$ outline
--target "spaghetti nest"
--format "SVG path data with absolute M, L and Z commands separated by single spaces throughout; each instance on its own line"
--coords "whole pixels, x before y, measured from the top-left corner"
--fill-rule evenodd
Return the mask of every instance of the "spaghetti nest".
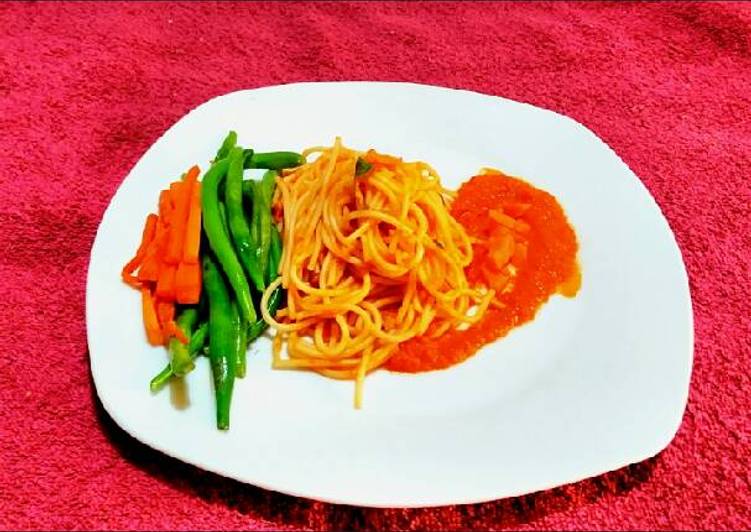
M 399 344 L 420 335 L 439 336 L 451 328 L 463 328 L 481 319 L 495 292 L 469 285 L 464 270 L 472 260 L 472 245 L 464 228 L 448 213 L 453 194 L 442 187 L 437 173 L 424 162 L 407 162 L 371 151 L 364 154 L 343 147 L 338 137 L 333 147 L 314 147 L 303 152 L 312 161 L 278 177 L 273 206 L 281 225 L 284 247 L 278 279 L 265 290 L 261 305 L 263 317 L 277 332 L 274 339 L 274 367 L 310 369 L 332 378 L 356 380 L 355 407 L 361 406 L 363 376 L 385 363 Z M 271 316 L 267 308 L 268 297 L 281 284 L 287 291 L 287 307 Z M 287 358 L 282 356 L 282 347 L 286 343 Z

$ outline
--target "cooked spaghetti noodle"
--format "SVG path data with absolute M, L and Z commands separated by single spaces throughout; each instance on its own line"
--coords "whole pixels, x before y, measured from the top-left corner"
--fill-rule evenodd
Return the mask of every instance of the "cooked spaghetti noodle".
M 424 162 L 407 162 L 371 151 L 364 154 L 343 147 L 338 137 L 333 147 L 312 147 L 303 153 L 316 159 L 279 177 L 273 205 L 281 226 L 284 244 L 278 279 L 266 289 L 260 305 L 264 318 L 276 331 L 273 352 L 274 367 L 309 369 L 334 378 L 356 380 L 355 407 L 361 406 L 363 376 L 385 363 L 401 343 L 418 336 L 438 337 L 450 329 L 465 327 L 481 319 L 494 295 L 493 290 L 470 286 L 463 270 L 472 262 L 472 244 L 463 227 L 448 213 L 453 194 L 442 187 L 437 173 Z M 287 290 L 287 306 L 272 317 L 267 309 L 269 295 L 280 284 Z M 358 156 L 372 166 L 366 174 L 355 176 Z M 282 346 L 286 343 L 287 357 L 282 357 Z

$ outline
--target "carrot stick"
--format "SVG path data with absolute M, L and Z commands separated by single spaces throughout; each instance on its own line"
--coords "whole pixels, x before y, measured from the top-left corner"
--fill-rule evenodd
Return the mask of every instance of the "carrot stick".
M 160 300 L 156 301 L 156 310 L 159 323 L 163 331 L 165 331 L 166 326 L 170 321 L 174 319 L 175 315 L 175 307 L 174 303 Z
M 147 339 L 151 345 L 162 345 L 164 342 L 164 338 L 160 327 L 154 302 L 151 292 L 148 288 L 141 288 L 142 300 L 142 311 Z
M 141 286 L 138 277 L 132 275 L 135 270 L 141 265 L 146 254 L 147 248 L 155 236 L 158 217 L 154 214 L 149 214 L 146 219 L 145 225 L 142 234 L 141 242 L 135 255 L 123 268 L 121 273 L 124 281 L 137 289 Z
M 139 270 L 137 278 L 139 282 L 148 281 L 154 282 L 158 280 L 159 267 L 157 257 L 154 253 L 146 257 Z
M 195 165 L 189 169 L 184 178 L 185 182 L 194 183 L 196 182 L 198 177 L 200 173 L 200 168 L 196 165 Z
M 176 264 L 182 259 L 183 253 L 183 243 L 186 231 L 186 226 L 190 204 L 190 199 L 192 187 L 192 183 L 187 181 L 185 182 L 176 182 L 172 184 L 170 190 L 175 203 L 175 208 L 172 214 L 170 229 L 166 251 L 164 259 L 168 264 Z
M 187 344 L 189 341 L 187 337 L 181 328 L 177 326 L 176 322 L 174 320 L 170 320 L 165 326 L 166 336 L 169 337 L 173 336 L 179 340 L 183 344 Z
M 199 302 L 201 291 L 202 276 L 201 265 L 197 263 L 193 264 L 183 262 L 178 265 L 175 277 L 175 293 L 177 302 L 183 304 L 195 304 Z
M 138 277 L 126 272 L 122 272 L 122 278 L 125 283 L 134 288 L 139 289 L 141 288 L 141 281 L 139 281 Z
M 201 182 L 195 182 L 191 192 L 189 212 L 187 221 L 182 261 L 191 264 L 198 264 L 199 260 L 201 228 Z
M 156 304 L 156 311 L 159 323 L 160 323 L 164 342 L 166 344 L 170 337 L 175 336 L 182 343 L 187 343 L 188 340 L 183 331 L 176 325 L 175 319 L 175 306 L 173 302 L 158 301 Z
M 169 189 L 165 189 L 160 192 L 159 200 L 158 204 L 159 208 L 159 214 L 160 218 L 163 218 L 164 222 L 169 225 L 170 216 L 173 210 L 171 196 Z
M 159 275 L 160 256 L 162 255 L 162 250 L 168 231 L 164 218 L 160 216 L 157 220 L 155 233 L 154 237 L 148 246 L 141 266 L 138 272 L 138 281 L 150 281 L 157 282 Z
M 177 266 L 162 263 L 160 266 L 156 289 L 156 294 L 159 299 L 171 302 L 175 300 L 175 277 Z

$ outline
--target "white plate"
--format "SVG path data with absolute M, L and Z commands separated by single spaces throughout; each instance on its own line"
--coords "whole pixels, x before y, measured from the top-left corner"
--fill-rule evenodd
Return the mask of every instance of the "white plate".
M 667 446 L 678 429 L 687 399 L 693 348 L 692 314 L 686 273 L 674 237 L 661 212 L 641 182 L 606 144 L 582 125 L 559 114 L 509 100 L 468 92 L 407 83 L 300 83 L 236 92 L 208 101 L 181 119 L 148 150 L 121 185 L 103 217 L 92 251 L 87 284 L 87 321 L 92 373 L 103 407 L 124 430 L 147 445 L 198 467 L 265 488 L 326 501 L 378 507 L 413 507 L 476 502 L 533 492 L 593 476 L 651 457 Z M 205 358 L 188 378 L 189 406 L 176 409 L 167 390 L 152 396 L 147 383 L 166 364 L 165 350 L 147 346 L 141 322 L 139 295 L 119 281 L 119 271 L 137 247 L 144 217 L 156 208 L 158 190 L 196 162 L 204 169 L 229 128 L 238 131 L 240 142 L 262 151 L 330 144 L 338 134 L 349 147 L 382 151 L 432 163 L 452 189 L 485 165 L 500 168 L 556 195 L 578 233 L 584 285 L 576 299 L 554 297 L 532 321 L 455 368 L 416 376 L 378 372 L 366 380 L 364 410 L 352 410 L 352 383 L 334 381 L 309 373 L 270 370 L 270 342 L 265 338 L 252 347 L 247 378 L 236 383 L 230 432 L 216 431 L 210 374 Z

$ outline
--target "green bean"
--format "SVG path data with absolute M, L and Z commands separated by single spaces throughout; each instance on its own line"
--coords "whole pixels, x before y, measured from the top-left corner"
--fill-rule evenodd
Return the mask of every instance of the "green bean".
M 235 358 L 236 354 L 234 328 L 236 309 L 233 314 L 233 303 L 222 275 L 210 253 L 203 253 L 203 281 L 209 304 L 209 357 L 212 370 L 215 391 L 217 428 L 226 431 L 229 427 L 231 402 L 234 385 L 236 363 Z
M 271 226 L 271 248 L 269 252 L 269 261 L 268 265 L 269 283 L 278 277 L 279 263 L 282 256 L 282 240 L 275 225 Z M 250 343 L 261 335 L 269 326 L 263 318 L 259 318 L 255 323 L 251 323 L 247 333 L 247 342 Z M 284 289 L 279 285 L 270 296 L 267 304 L 270 315 L 274 315 L 284 299 Z
M 194 360 L 202 351 L 208 332 L 208 323 L 204 322 L 199 326 L 191 336 L 188 346 L 188 350 L 190 357 Z M 151 380 L 150 385 L 151 392 L 157 392 L 175 376 L 173 372 L 171 363 L 168 363 L 162 371 Z
M 244 166 L 246 169 L 255 168 L 278 170 L 300 166 L 306 163 L 306 159 L 301 155 L 295 152 L 284 152 L 286 151 L 259 153 L 246 150 L 244 160 Z
M 251 240 L 251 233 L 243 211 L 242 184 L 242 150 L 238 148 L 233 148 L 230 153 L 225 192 L 225 200 L 229 230 L 232 237 L 237 255 L 242 265 L 258 291 L 263 291 L 264 287 L 263 271 L 260 266 L 254 253 L 254 244 Z
M 218 196 L 218 185 L 223 179 L 229 165 L 228 159 L 223 159 L 213 164 L 203 179 L 201 198 L 204 230 L 209 242 L 209 246 L 213 251 L 235 294 L 243 318 L 248 322 L 256 321 L 256 314 L 252 302 L 250 288 L 241 265 L 234 250 L 228 233 L 223 226 L 220 204 Z
M 248 342 L 251 342 L 257 338 L 268 328 L 268 325 L 262 318 L 251 324 L 247 331 L 247 335 Z
M 372 164 L 363 159 L 358 157 L 356 161 L 355 172 L 355 176 L 359 177 L 369 172 L 372 168 Z
M 278 276 L 278 268 L 281 257 L 282 247 L 281 238 L 276 226 L 272 226 L 272 242 L 269 259 L 269 271 L 270 280 L 275 280 Z M 273 316 L 279 307 L 283 299 L 284 293 L 283 289 L 280 285 L 270 296 L 267 304 L 269 313 Z M 269 325 L 261 318 L 251 324 L 247 331 L 248 342 L 252 341 L 262 334 Z
M 219 212 L 223 229 L 229 235 L 229 230 L 227 218 L 227 211 L 224 203 L 220 201 L 218 205 Z
M 253 190 L 253 202 L 254 207 L 253 212 L 252 232 L 255 242 L 255 255 L 262 272 L 265 272 L 268 267 L 268 260 L 271 237 L 271 215 L 269 202 L 266 196 L 264 182 L 255 182 Z
M 250 325 L 247 329 L 247 341 L 248 343 L 253 341 L 261 335 L 268 327 L 266 321 L 261 318 Z M 274 292 L 270 296 L 268 302 L 268 307 L 269 313 L 273 316 L 278 309 L 283 299 L 283 290 L 281 286 L 276 288 Z
M 278 266 L 281 259 L 282 251 L 282 244 L 281 237 L 277 228 L 276 225 L 272 224 L 271 233 L 271 238 L 269 254 L 268 267 L 266 271 L 267 279 L 269 284 L 279 275 Z
M 257 212 L 258 205 L 255 201 L 255 189 L 259 182 L 255 180 L 249 180 L 244 182 L 249 184 L 249 190 L 248 203 L 251 207 L 247 213 L 251 237 L 254 247 L 253 252 L 253 256 L 256 257 L 256 251 L 255 247 L 259 239 L 258 230 L 258 226 L 255 220 L 256 216 L 260 213 Z
M 282 253 L 282 244 L 281 237 L 276 226 L 272 226 L 271 238 L 272 243 L 269 261 L 269 270 L 271 274 L 272 281 L 278 277 L 278 271 Z M 269 296 L 268 307 L 269 312 L 273 317 L 282 302 L 284 295 L 284 291 L 281 285 Z
M 273 226 L 271 219 L 270 207 L 273 196 L 276 183 L 275 180 L 278 174 L 274 171 L 268 171 L 264 175 L 261 181 L 249 180 L 242 181 L 242 191 L 245 201 L 253 204 L 254 208 L 252 209 L 250 226 L 251 232 L 251 240 L 255 246 L 255 255 L 259 261 L 267 262 L 267 266 L 264 269 L 264 278 L 267 284 L 273 278 L 269 276 L 268 267 L 268 259 L 263 257 L 268 255 L 269 251 L 264 252 L 267 239 L 262 237 L 266 226 Z M 264 212 L 264 217 L 268 219 L 261 221 L 261 215 L 263 211 L 259 210 L 257 203 L 254 197 L 256 193 L 262 194 L 265 201 L 265 210 L 268 211 L 268 218 Z M 269 245 L 273 245 L 273 239 L 269 239 Z M 260 187 L 259 192 L 254 192 L 256 187 Z
M 177 337 L 171 337 L 168 343 L 168 350 L 170 354 L 171 362 L 170 362 L 173 372 L 176 376 L 183 376 L 194 369 L 194 363 L 189 351 L 189 346 L 182 343 Z M 193 328 L 198 320 L 198 309 L 195 307 L 186 307 L 176 319 L 176 324 L 183 332 L 187 338 L 191 337 Z
M 262 178 L 261 183 L 262 192 L 264 196 L 266 203 L 270 206 L 272 201 L 274 192 L 276 185 L 276 178 L 278 175 L 278 171 L 270 170 L 265 172 Z
M 246 179 L 242 181 L 242 192 L 245 200 L 252 204 L 253 193 L 253 189 L 255 181 L 251 179 Z
M 275 177 L 279 174 L 275 171 L 267 171 L 263 177 L 261 183 L 264 188 L 264 193 L 268 199 L 270 205 L 272 199 L 276 183 L 275 182 Z M 247 179 L 242 181 L 242 191 L 244 198 L 250 202 L 252 202 L 253 194 L 253 189 L 259 182 L 252 179 Z M 267 179 L 267 183 L 263 183 L 263 179 Z M 269 178 L 274 176 L 273 180 Z M 267 177 L 268 174 L 271 177 Z
M 220 148 L 217 152 L 215 160 L 223 159 L 227 157 L 231 149 L 235 147 L 237 140 L 237 133 L 234 131 L 229 131 L 228 135 L 225 138 Z
M 241 378 L 245 377 L 247 365 L 247 349 L 248 345 L 247 338 L 247 326 L 243 323 L 236 306 L 233 301 L 233 334 L 235 353 L 234 352 L 235 366 L 235 372 L 237 377 Z
M 151 392 L 155 393 L 162 389 L 174 376 L 170 363 L 165 368 L 150 381 L 150 388 Z
M 189 348 L 192 356 L 197 357 L 201 351 L 203 347 L 208 336 L 209 328 L 208 322 L 202 322 L 191 337 L 189 344 Z

